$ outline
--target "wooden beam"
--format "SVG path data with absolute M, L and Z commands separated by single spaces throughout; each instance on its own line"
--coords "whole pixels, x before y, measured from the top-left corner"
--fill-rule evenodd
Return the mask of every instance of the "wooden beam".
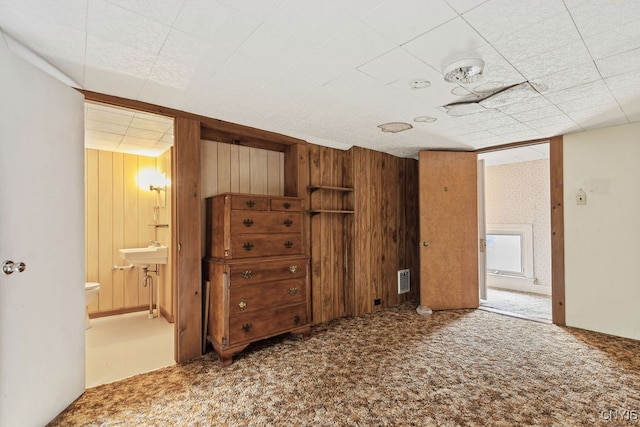
M 172 197 L 173 220 L 172 228 L 173 234 L 172 243 L 175 259 L 173 278 L 176 305 L 175 340 L 175 358 L 177 362 L 184 362 L 201 355 L 202 343 L 202 291 L 201 252 L 202 228 L 200 215 L 201 205 L 200 172 L 201 168 L 200 149 L 200 121 L 177 116 L 174 131 L 175 140 L 173 161 L 174 179 Z
M 565 285 L 564 240 L 563 175 L 563 138 L 560 136 L 551 138 L 550 143 L 550 187 L 551 209 L 551 244 L 552 266 L 552 320 L 554 324 L 565 326 L 566 322 L 565 317 Z
M 230 144 L 262 149 L 279 152 L 285 152 L 287 148 L 291 146 L 291 145 L 248 137 L 238 133 L 231 133 L 207 127 L 203 125 L 201 129 L 201 139 Z
M 486 147 L 474 150 L 475 153 L 480 154 L 490 152 L 500 151 L 505 150 L 516 148 L 529 146 L 541 144 L 550 142 L 549 137 L 544 139 L 540 139 L 524 141 L 494 146 Z

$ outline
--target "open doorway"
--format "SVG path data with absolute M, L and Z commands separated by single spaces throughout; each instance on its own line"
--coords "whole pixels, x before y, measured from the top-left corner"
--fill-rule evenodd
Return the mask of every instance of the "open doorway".
M 480 154 L 478 159 L 484 162 L 483 187 L 485 205 L 484 210 L 486 274 L 485 289 L 481 289 L 481 308 L 550 323 L 552 319 L 551 280 L 552 275 L 551 262 L 550 176 L 549 167 L 549 143 L 542 143 L 536 145 Z
M 173 118 L 90 101 L 85 103 L 85 279 L 88 285 L 86 293 L 87 300 L 86 359 L 86 387 L 92 387 L 174 364 L 174 296 L 172 279 L 171 200 L 172 151 L 174 128 Z M 161 248 L 165 246 L 165 256 L 147 265 L 123 259 L 119 250 L 134 248 Z

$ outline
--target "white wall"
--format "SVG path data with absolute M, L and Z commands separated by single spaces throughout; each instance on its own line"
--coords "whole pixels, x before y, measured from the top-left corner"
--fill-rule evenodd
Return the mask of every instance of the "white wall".
M 631 124 L 564 136 L 564 204 L 565 226 L 566 316 L 567 325 L 635 339 L 640 339 L 640 217 L 640 123 Z M 587 205 L 576 205 L 576 193 L 581 188 L 587 193 Z

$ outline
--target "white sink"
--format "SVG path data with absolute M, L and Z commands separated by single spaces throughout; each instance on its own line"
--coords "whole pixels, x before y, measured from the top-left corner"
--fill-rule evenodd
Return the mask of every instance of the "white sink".
M 146 267 L 151 264 L 167 264 L 168 250 L 167 246 L 160 246 L 150 246 L 142 248 L 133 248 L 119 249 L 119 253 L 121 258 L 129 262 L 130 264 L 141 267 Z

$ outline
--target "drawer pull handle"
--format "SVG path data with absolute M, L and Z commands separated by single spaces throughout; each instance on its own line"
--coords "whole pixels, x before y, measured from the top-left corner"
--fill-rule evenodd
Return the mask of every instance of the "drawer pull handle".
M 293 245 L 294 244 L 290 241 L 286 241 L 284 244 L 284 246 L 288 249 L 290 249 Z
M 244 279 L 248 279 L 252 277 L 253 273 L 251 270 L 245 270 L 247 271 L 243 271 L 241 274 Z
M 289 271 L 292 273 L 296 273 L 298 270 L 298 266 L 293 265 L 289 267 Z
M 298 289 L 295 287 L 293 287 L 289 289 L 288 292 L 291 295 L 295 295 L 297 293 Z
M 254 223 L 252 219 L 247 219 L 243 220 L 243 225 L 247 227 L 251 227 L 253 224 Z
M 253 249 L 254 245 L 251 243 L 245 243 L 243 246 L 243 248 L 247 251 L 251 251 Z
M 246 299 L 243 298 L 238 305 L 241 311 L 244 311 L 247 306 L 247 304 Z
M 283 202 L 283 207 L 286 209 L 290 209 L 291 205 L 289 202 L 285 202 L 284 204 Z
M 285 219 L 287 220 L 284 220 L 283 224 L 287 227 L 291 227 L 291 226 L 293 223 L 293 221 L 289 219 Z
M 301 323 L 301 319 L 300 316 L 296 315 L 294 318 L 294 323 L 296 326 L 300 324 Z
M 251 323 L 247 323 L 242 326 L 242 330 L 246 333 L 247 333 L 252 330 L 253 326 Z
M 245 203 L 247 207 L 251 208 L 255 206 L 255 201 L 251 200 L 247 200 L 249 201 L 245 201 L 247 202 Z

